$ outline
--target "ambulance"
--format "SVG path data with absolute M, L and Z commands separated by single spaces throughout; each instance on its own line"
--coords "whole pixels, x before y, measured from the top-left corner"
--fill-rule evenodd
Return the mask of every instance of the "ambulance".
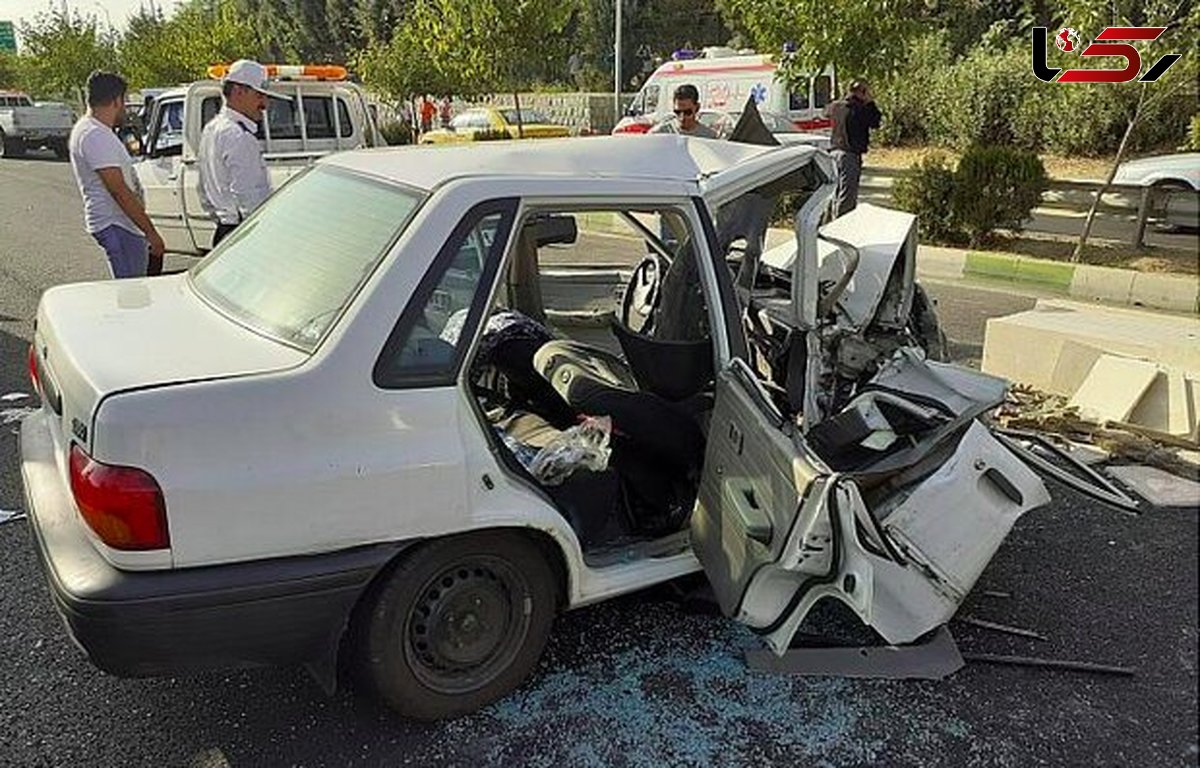
M 826 106 L 837 97 L 834 68 L 828 67 L 797 88 L 791 88 L 778 76 L 779 56 L 741 51 L 726 47 L 707 47 L 693 55 L 683 51 L 674 59 L 663 64 L 650 76 L 612 133 L 644 133 L 655 123 L 672 116 L 674 89 L 683 84 L 695 85 L 699 92 L 701 107 L 706 110 L 739 112 L 751 96 L 760 109 L 787 116 L 801 131 L 826 130 L 832 125 L 824 115 Z

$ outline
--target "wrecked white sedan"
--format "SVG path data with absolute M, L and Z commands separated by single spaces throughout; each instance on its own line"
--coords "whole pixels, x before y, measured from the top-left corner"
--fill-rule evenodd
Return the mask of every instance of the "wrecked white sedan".
M 241 664 L 305 664 L 329 688 L 347 661 L 401 714 L 425 719 L 459 715 L 503 696 L 530 675 L 557 613 L 704 569 L 723 609 L 782 652 L 815 602 L 839 599 L 891 643 L 910 642 L 949 620 L 1019 515 L 1048 501 L 1043 483 L 978 420 L 1002 399 L 1004 382 L 929 359 L 938 339 L 936 320 L 914 285 L 915 222 L 908 216 L 864 207 L 817 234 L 834 175 L 830 156 L 809 146 L 765 147 L 654 135 L 637 142 L 606 138 L 352 152 L 326 158 L 291 182 L 187 275 L 56 287 L 42 298 L 29 366 L 44 405 L 21 425 L 22 468 L 29 513 L 54 600 L 73 637 L 99 667 L 121 675 L 154 675 Z M 796 207 L 794 245 L 763 259 L 766 225 L 784 196 Z M 627 288 L 614 295 L 593 267 L 636 264 Z

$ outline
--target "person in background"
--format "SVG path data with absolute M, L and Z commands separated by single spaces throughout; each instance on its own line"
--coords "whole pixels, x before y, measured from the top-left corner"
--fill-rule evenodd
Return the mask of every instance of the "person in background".
M 433 122 L 437 109 L 427 94 L 422 99 L 420 106 L 420 130 L 422 134 L 427 133 L 432 130 Z
M 141 187 L 133 170 L 130 155 L 114 131 L 125 119 L 126 81 L 114 73 L 94 71 L 87 80 L 88 111 L 75 124 L 69 138 L 70 163 L 83 199 L 86 229 L 104 250 L 113 278 L 139 277 L 147 275 L 151 259 L 155 259 L 160 273 L 165 243 L 145 212 Z
M 201 203 L 204 210 L 216 219 L 217 225 L 212 242 L 214 248 L 245 218 L 268 198 L 272 190 L 258 135 L 258 127 L 269 96 L 286 99 L 291 97 L 274 94 L 267 90 L 268 74 L 266 67 L 254 61 L 245 59 L 233 62 L 222 81 L 224 106 L 203 130 L 197 154 Z
M 450 96 L 445 96 L 441 101 L 439 107 L 439 116 L 442 129 L 450 127 L 452 115 L 452 102 Z
M 852 83 L 850 90 L 844 98 L 830 104 L 826 112 L 833 122 L 831 139 L 832 153 L 838 167 L 838 178 L 834 216 L 841 216 L 853 210 L 857 204 L 863 157 L 868 151 L 871 130 L 878 128 L 881 124 L 882 115 L 875 103 L 869 85 L 864 81 L 859 80 Z
M 700 108 L 698 89 L 692 84 L 683 84 L 676 88 L 673 95 L 674 100 L 673 107 L 674 117 L 663 121 L 654 126 L 648 133 L 658 133 L 677 134 L 694 137 L 715 139 L 719 136 L 715 131 L 697 120 Z

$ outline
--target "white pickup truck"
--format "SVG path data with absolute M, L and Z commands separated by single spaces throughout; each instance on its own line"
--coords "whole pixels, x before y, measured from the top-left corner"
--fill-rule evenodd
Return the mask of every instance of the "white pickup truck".
M 163 237 L 168 251 L 199 256 L 209 250 L 216 222 L 203 210 L 200 200 L 197 152 L 203 127 L 222 107 L 221 84 L 213 79 L 166 91 L 157 97 L 151 116 L 142 158 L 134 167 L 143 190 L 148 214 Z M 385 145 L 361 88 L 344 80 L 273 80 L 271 87 L 275 92 L 290 95 L 291 99 L 270 98 L 259 130 L 271 181 L 275 188 L 319 157 L 336 151 Z
M 0 157 L 18 157 L 24 155 L 27 149 L 44 146 L 53 150 L 59 158 L 65 158 L 68 154 L 68 139 L 74 123 L 74 115 L 67 105 L 57 102 L 35 104 L 29 96 L 20 92 L 0 91 Z

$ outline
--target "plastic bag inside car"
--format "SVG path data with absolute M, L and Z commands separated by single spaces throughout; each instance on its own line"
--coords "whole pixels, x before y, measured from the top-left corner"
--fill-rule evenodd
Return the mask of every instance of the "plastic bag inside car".
M 611 454 L 610 443 L 612 420 L 608 417 L 589 417 L 580 424 L 564 431 L 552 439 L 530 462 L 529 470 L 538 482 L 550 486 L 558 485 L 577 470 L 586 469 L 597 472 L 606 469 Z

